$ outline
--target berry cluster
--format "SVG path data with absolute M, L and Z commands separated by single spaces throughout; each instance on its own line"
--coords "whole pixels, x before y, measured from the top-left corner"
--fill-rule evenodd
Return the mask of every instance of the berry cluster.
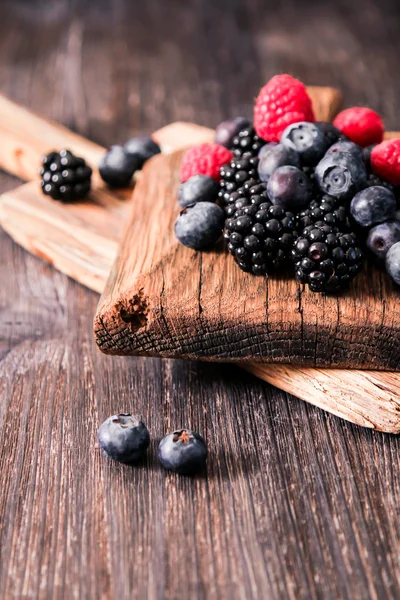
M 130 464 L 136 463 L 144 457 L 150 444 L 150 434 L 144 423 L 137 417 L 129 413 L 121 413 L 112 416 L 105 420 L 98 430 L 98 440 L 100 446 L 107 456 L 119 462 Z M 158 457 L 163 467 L 180 474 L 189 475 L 196 474 L 204 469 L 207 457 L 207 446 L 205 440 L 197 433 L 187 428 L 181 428 L 167 435 L 160 441 L 158 449 Z
M 284 268 L 290 269 L 297 281 L 306 284 L 315 292 L 337 293 L 346 288 L 362 267 L 364 250 L 386 266 L 386 270 L 395 282 L 400 285 L 400 215 L 397 207 L 398 185 L 400 188 L 400 139 L 383 141 L 384 125 L 379 115 L 369 108 L 355 107 L 342 111 L 332 123 L 315 121 L 311 101 L 303 84 L 288 75 L 280 75 L 271 79 L 261 90 L 255 105 L 253 124 L 241 117 L 222 122 L 216 129 L 215 142 L 190 149 L 182 159 L 179 201 L 182 208 L 175 225 L 175 234 L 182 244 L 197 250 L 213 246 L 223 234 L 229 252 L 242 270 L 258 275 L 264 275 Z
M 41 178 L 41 186 L 44 194 L 62 202 L 73 202 L 85 198 L 91 189 L 91 183 L 92 169 L 86 163 L 84 159 L 76 156 L 69 150 L 63 150 L 59 152 L 53 151 L 42 158 L 42 165 L 39 171 Z M 144 163 L 150 158 L 161 151 L 157 143 L 150 136 L 138 136 L 129 140 L 124 146 L 114 145 L 106 152 L 99 165 L 99 173 L 103 180 L 111 187 L 116 188 L 125 187 L 129 185 L 135 172 L 143 167 Z

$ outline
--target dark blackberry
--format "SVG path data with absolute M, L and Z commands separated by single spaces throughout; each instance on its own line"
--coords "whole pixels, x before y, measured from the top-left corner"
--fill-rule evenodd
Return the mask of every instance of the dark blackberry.
M 258 182 L 259 182 L 258 169 L 257 170 L 259 159 L 255 156 L 248 156 L 244 157 L 234 157 L 231 162 L 221 167 L 220 172 L 221 177 L 220 186 L 220 190 L 218 196 L 223 203 L 227 204 L 231 194 L 246 185 L 250 186 Z
M 297 233 L 295 229 L 296 219 L 293 213 L 286 211 L 281 207 L 272 205 L 269 201 L 259 203 L 260 195 L 256 194 L 248 198 L 242 197 L 241 202 L 241 207 L 237 209 L 232 218 L 227 219 L 225 225 L 226 229 L 224 235 L 230 252 L 241 269 L 257 275 L 262 275 L 274 271 L 284 263 L 289 258 Z
M 38 170 L 41 177 L 41 185 L 43 193 L 56 200 L 64 202 L 69 202 L 83 198 L 90 192 L 92 169 L 86 163 L 84 159 L 73 155 L 69 150 L 62 150 L 59 152 L 54 151 L 42 158 L 42 167 Z
M 350 282 L 358 273 L 362 264 L 363 254 L 356 236 L 353 232 L 344 233 L 327 224 L 313 224 L 306 227 L 295 242 L 292 252 L 295 268 L 295 277 L 298 282 L 308 284 L 311 291 L 333 293 L 346 288 Z
M 242 157 L 258 157 L 259 151 L 266 143 L 265 140 L 258 137 L 253 126 L 242 130 L 233 140 L 232 144 L 231 149 L 235 157 L 241 158 Z
M 328 195 L 323 195 L 322 198 L 312 200 L 308 207 L 298 215 L 299 230 L 301 231 L 306 227 L 310 225 L 321 224 L 325 224 L 335 228 L 335 231 L 340 231 L 344 232 L 349 230 L 350 228 L 349 212 L 347 206 L 343 205 L 338 199 Z
M 227 196 L 227 200 L 225 200 L 225 213 L 228 218 L 233 217 L 236 211 L 250 204 L 258 206 L 263 203 L 268 202 L 271 204 L 268 197 L 266 189 L 266 184 L 255 180 L 249 179 L 244 186 L 238 189 Z
M 382 186 L 393 192 L 395 191 L 395 190 L 394 186 L 390 183 L 382 179 L 378 176 L 372 173 L 370 173 L 367 178 L 367 180 L 366 187 L 381 186 Z

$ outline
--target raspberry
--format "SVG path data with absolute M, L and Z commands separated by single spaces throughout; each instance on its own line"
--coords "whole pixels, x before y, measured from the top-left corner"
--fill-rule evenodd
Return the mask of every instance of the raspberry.
M 220 167 L 232 160 L 233 156 L 232 152 L 219 144 L 204 143 L 188 150 L 183 157 L 180 170 L 181 182 L 184 182 L 192 176 L 201 174 L 209 176 L 219 181 L 220 179 Z
M 396 186 L 400 185 L 400 139 L 393 139 L 384 141 L 374 147 L 371 153 L 371 163 L 372 171 L 381 178 Z
M 363 107 L 353 107 L 340 112 L 336 117 L 334 121 L 335 126 L 352 141 L 363 147 L 381 142 L 383 138 L 384 126 L 382 119 L 376 112 L 371 109 Z
M 271 142 L 276 142 L 280 140 L 281 135 L 288 125 L 302 121 L 315 121 L 311 100 L 308 95 L 305 87 L 303 83 L 289 75 L 284 74 L 275 76 L 261 89 L 256 101 L 254 112 L 254 126 L 259 137 Z

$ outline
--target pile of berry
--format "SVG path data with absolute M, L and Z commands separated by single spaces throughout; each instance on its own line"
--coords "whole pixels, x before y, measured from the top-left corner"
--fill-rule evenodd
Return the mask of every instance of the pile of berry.
M 182 159 L 179 201 L 182 209 L 175 224 L 175 234 L 182 244 L 196 250 L 212 247 L 223 234 L 228 250 L 240 268 L 255 275 L 264 275 L 284 269 L 290 269 L 298 282 L 307 284 L 313 292 L 336 293 L 345 288 L 361 269 L 364 252 L 385 266 L 388 273 L 400 286 L 400 213 L 396 212 L 400 186 L 400 139 L 383 141 L 384 125 L 379 115 L 371 109 L 356 107 L 342 111 L 332 123 L 315 121 L 311 101 L 303 84 L 289 75 L 278 75 L 271 79 L 261 90 L 255 104 L 253 124 L 241 117 L 221 123 L 216 129 L 215 143 L 202 145 L 189 149 Z
M 42 165 L 38 172 L 41 177 L 41 185 L 43 193 L 55 200 L 67 203 L 78 201 L 86 197 L 90 191 L 91 185 L 92 169 L 88 166 L 83 158 L 75 156 L 70 150 L 64 149 L 58 152 L 54 150 L 42 158 Z M 101 178 L 110 188 L 121 188 L 129 185 L 136 171 L 141 169 L 146 161 L 161 151 L 159 146 L 151 137 L 142 135 L 129 139 L 124 146 L 114 145 L 105 153 L 98 167 Z

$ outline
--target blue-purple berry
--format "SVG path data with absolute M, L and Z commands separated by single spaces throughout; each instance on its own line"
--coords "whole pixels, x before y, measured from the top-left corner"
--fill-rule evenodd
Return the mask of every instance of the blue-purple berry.
M 180 206 L 183 208 L 198 202 L 215 202 L 217 198 L 219 190 L 219 185 L 216 180 L 206 175 L 199 174 L 191 177 L 180 185 L 178 192 L 178 198 Z
M 281 137 L 281 144 L 297 152 L 300 158 L 302 165 L 307 166 L 314 166 L 319 162 L 325 153 L 328 147 L 328 142 L 323 132 L 315 123 L 307 122 L 298 122 L 290 125 L 285 129 Z
M 353 198 L 350 205 L 350 212 L 352 217 L 357 224 L 362 227 L 370 227 L 376 224 L 385 222 L 385 221 L 394 219 L 396 208 L 396 200 L 393 193 L 383 186 L 373 186 L 364 189 L 356 194 Z
M 330 154 L 329 150 L 315 168 L 315 179 L 321 191 L 342 200 L 347 200 L 354 196 L 359 190 L 366 186 L 367 179 L 367 175 L 365 167 L 362 161 L 354 154 L 343 152 L 335 152 Z
M 160 146 L 149 136 L 143 135 L 139 135 L 134 137 L 127 141 L 124 147 L 125 150 L 128 155 L 135 158 L 139 164 L 138 168 L 142 168 L 145 162 L 155 155 L 161 152 Z
M 222 234 L 224 223 L 224 212 L 218 205 L 208 202 L 198 202 L 183 209 L 179 215 L 175 223 L 175 234 L 180 243 L 190 248 L 198 250 L 211 247 L 218 241 Z
M 103 157 L 99 165 L 99 171 L 102 178 L 110 187 L 125 187 L 129 185 L 135 171 L 141 168 L 141 162 L 139 158 L 126 152 L 125 148 L 119 145 L 113 145 L 106 153 Z
M 169 470 L 185 475 L 193 475 L 203 470 L 206 464 L 207 454 L 207 446 L 205 440 L 197 433 L 187 428 L 183 428 L 170 433 L 161 440 L 158 450 L 158 457 L 163 467 Z
M 381 260 L 384 259 L 389 249 L 396 243 L 400 241 L 400 223 L 397 221 L 386 221 L 388 222 L 381 223 L 375 226 L 369 231 L 366 244 L 369 249 L 375 256 Z
M 400 285 L 400 242 L 395 243 L 387 252 L 386 257 L 385 264 L 387 272 L 397 285 Z
M 112 416 L 102 423 L 98 431 L 98 437 L 99 445 L 108 456 L 117 461 L 125 463 L 133 463 L 140 459 L 146 451 L 150 442 L 150 434 L 143 422 L 137 417 L 129 413 L 122 413 Z
M 268 196 L 273 204 L 283 207 L 286 210 L 298 211 L 305 207 L 310 202 L 312 195 L 313 187 L 311 182 L 302 170 L 294 166 L 283 166 L 276 169 L 271 175 L 268 181 L 267 188 Z
M 345 141 L 342 140 L 337 142 L 330 146 L 326 152 L 326 155 L 330 155 L 338 153 L 346 153 L 358 158 L 360 160 L 364 159 L 363 153 L 363 149 L 355 143 L 350 141 L 345 140 Z
M 258 173 L 262 182 L 267 182 L 272 173 L 278 168 L 282 166 L 288 165 L 300 167 L 300 159 L 298 153 L 294 150 L 280 143 L 270 143 L 262 147 L 259 153 Z

